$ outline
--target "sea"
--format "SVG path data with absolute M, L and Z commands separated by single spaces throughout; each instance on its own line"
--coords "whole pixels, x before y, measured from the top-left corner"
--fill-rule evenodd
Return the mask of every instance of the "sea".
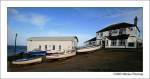
M 16 46 L 16 54 L 15 51 L 15 46 L 9 45 L 7 47 L 7 56 L 12 56 L 19 53 L 24 52 L 28 51 L 27 50 L 27 46 Z

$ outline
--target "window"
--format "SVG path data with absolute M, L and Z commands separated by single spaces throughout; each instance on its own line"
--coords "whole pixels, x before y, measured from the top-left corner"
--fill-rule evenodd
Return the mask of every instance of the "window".
M 72 47 L 73 50 L 75 47 Z
M 99 33 L 96 34 L 99 35 Z
M 47 50 L 47 45 L 45 45 L 45 50 Z
M 125 40 L 119 40 L 119 46 L 125 46 Z
M 109 36 L 111 36 L 111 29 L 109 32 Z
M 99 41 L 99 45 L 101 45 L 101 41 Z
M 103 33 L 100 33 L 100 36 L 103 36 Z
M 39 45 L 39 50 L 41 50 L 41 45 Z
M 59 50 L 61 50 L 61 45 L 59 45 Z
M 117 28 L 116 30 L 112 30 L 112 33 L 117 33 L 118 32 Z
M 125 34 L 126 33 L 126 29 L 125 28 L 121 28 L 119 31 L 119 34 Z
M 55 45 L 53 45 L 53 50 L 55 50 Z
M 116 46 L 117 40 L 111 40 L 111 46 Z
M 133 47 L 134 47 L 134 42 L 130 42 L 129 41 L 128 46 Z
M 108 40 L 106 40 L 106 46 L 108 46 Z

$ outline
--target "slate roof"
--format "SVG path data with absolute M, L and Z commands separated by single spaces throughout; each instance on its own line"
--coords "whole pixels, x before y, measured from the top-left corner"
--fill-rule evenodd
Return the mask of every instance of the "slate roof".
M 91 41 L 96 41 L 96 37 L 95 37 L 91 39 L 86 41 L 86 42 Z
M 102 32 L 110 30 L 113 30 L 123 28 L 131 27 L 135 27 L 135 25 L 133 24 L 131 24 L 124 22 L 121 23 L 113 24 L 109 26 L 98 31 L 95 33 L 100 32 Z M 139 31 L 140 31 L 137 26 L 136 26 L 138 30 Z
M 29 41 L 70 41 L 71 40 L 72 41 L 76 39 L 77 39 L 78 42 L 78 38 L 75 36 L 60 36 L 58 37 L 31 37 L 26 40 Z

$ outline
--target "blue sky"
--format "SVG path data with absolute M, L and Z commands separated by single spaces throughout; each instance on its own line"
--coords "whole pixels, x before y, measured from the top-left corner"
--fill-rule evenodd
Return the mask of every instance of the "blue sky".
M 138 18 L 138 26 L 140 29 L 141 33 L 141 37 L 142 37 L 143 29 L 143 9 L 139 7 L 92 7 L 67 7 L 69 8 L 63 7 L 47 7 L 42 8 L 38 7 L 27 7 L 10 7 L 7 9 L 8 29 L 8 45 L 14 45 L 15 32 L 16 33 L 18 33 L 17 44 L 18 45 L 26 45 L 27 41 L 26 41 L 28 37 L 45 36 L 77 36 L 79 40 L 79 44 L 77 45 L 83 45 L 83 41 L 84 42 L 87 40 L 96 36 L 96 31 L 98 31 L 107 26 L 113 24 L 123 22 L 133 23 L 134 21 L 134 17 L 137 16 Z

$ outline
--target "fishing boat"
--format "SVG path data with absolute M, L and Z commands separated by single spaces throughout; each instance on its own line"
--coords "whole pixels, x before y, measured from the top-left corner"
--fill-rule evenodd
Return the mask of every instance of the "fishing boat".
M 62 53 L 62 51 L 60 54 L 60 52 L 46 55 L 46 59 L 58 59 L 70 57 L 76 55 L 76 51 L 74 50 L 69 50 L 71 51 L 66 51 Z
M 12 60 L 12 64 L 16 64 L 20 65 L 23 64 L 21 65 L 27 64 L 38 63 L 42 62 L 42 57 L 37 57 L 35 58 L 24 58 L 13 61 Z
M 20 59 L 18 59 L 14 61 L 12 61 L 12 64 L 21 64 L 19 65 L 23 64 L 27 64 L 38 63 L 42 62 L 42 56 L 45 56 L 46 55 L 46 51 L 32 51 L 24 53 L 24 55 L 29 55 L 26 57 L 24 57 Z
M 88 52 L 100 49 L 102 47 L 100 46 L 94 46 L 92 47 L 86 47 L 78 49 L 77 48 L 77 52 Z

